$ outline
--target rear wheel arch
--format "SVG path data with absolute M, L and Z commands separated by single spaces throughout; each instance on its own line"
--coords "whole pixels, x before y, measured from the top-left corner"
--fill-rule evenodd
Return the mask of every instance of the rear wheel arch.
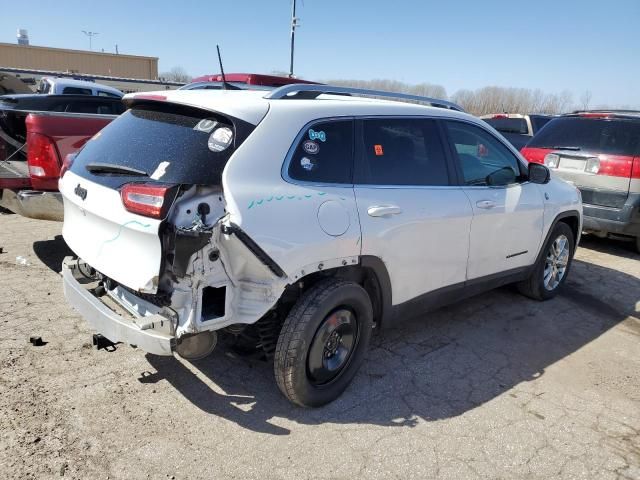
M 373 307 L 374 317 L 374 322 L 378 328 L 387 322 L 391 314 L 392 296 L 392 288 L 390 278 L 385 264 L 379 257 L 371 256 L 361 256 L 359 264 L 319 271 L 307 275 L 294 284 L 290 285 L 289 290 L 298 289 L 296 296 L 305 292 L 319 282 L 327 278 L 335 278 L 352 281 L 363 287 L 369 296 Z

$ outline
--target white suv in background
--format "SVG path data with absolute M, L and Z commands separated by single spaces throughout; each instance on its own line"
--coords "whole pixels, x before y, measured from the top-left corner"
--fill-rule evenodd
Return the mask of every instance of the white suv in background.
M 73 161 L 68 160 L 59 186 L 64 198 L 64 238 L 77 257 L 64 259 L 63 274 L 66 298 L 96 330 L 112 341 L 131 343 L 151 353 L 197 359 L 212 352 L 219 331 L 254 342 L 273 358 L 276 380 L 285 397 L 301 406 L 318 406 L 334 400 L 349 384 L 363 360 L 373 328 L 500 285 L 517 282 L 523 294 L 542 300 L 553 297 L 566 279 L 581 231 L 582 205 L 577 188 L 551 176 L 545 165 L 526 163 L 519 153 L 482 121 L 441 100 L 322 85 L 287 85 L 267 94 L 263 91 L 196 90 L 126 95 L 129 110 L 92 139 Z M 433 106 L 367 98 L 362 95 L 420 100 Z

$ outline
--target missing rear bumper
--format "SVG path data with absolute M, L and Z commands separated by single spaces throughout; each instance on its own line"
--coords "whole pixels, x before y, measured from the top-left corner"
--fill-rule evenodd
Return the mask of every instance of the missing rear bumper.
M 105 303 L 108 298 L 96 296 L 91 287 L 95 285 L 80 272 L 75 259 L 68 257 L 63 261 L 62 270 L 64 293 L 67 300 L 75 310 L 79 312 L 92 328 L 114 343 L 121 342 L 136 345 L 144 351 L 158 355 L 172 355 L 176 343 L 173 321 L 168 317 L 158 314 L 142 317 L 135 317 L 125 312 L 117 312 Z

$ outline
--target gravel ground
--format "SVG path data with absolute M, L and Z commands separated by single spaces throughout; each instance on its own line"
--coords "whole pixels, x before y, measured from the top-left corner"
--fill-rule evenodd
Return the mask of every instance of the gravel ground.
M 584 238 L 564 293 L 550 302 L 538 303 L 522 297 L 507 287 L 405 323 L 376 336 L 367 361 L 351 386 L 339 400 L 320 410 L 294 408 L 278 392 L 269 363 L 236 356 L 223 346 L 207 359 L 193 364 L 169 357 L 156 357 L 122 344 L 113 352 L 92 349 L 89 329 L 63 298 L 58 266 L 68 251 L 60 235 L 61 224 L 0 213 L 0 325 L 3 330 L 0 346 L 0 470 L 2 478 L 155 479 L 270 478 L 446 478 L 450 479 L 501 478 L 640 479 L 640 257 L 625 243 Z M 30 335 L 41 335 L 46 344 L 35 348 L 27 342 Z M 29 265 L 17 265 L 16 256 L 25 256 Z

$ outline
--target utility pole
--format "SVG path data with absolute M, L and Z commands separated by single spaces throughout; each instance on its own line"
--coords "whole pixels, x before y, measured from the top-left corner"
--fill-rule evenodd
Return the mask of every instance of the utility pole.
M 81 31 L 87 36 L 89 37 L 90 49 L 91 52 L 92 50 L 92 37 L 99 34 L 99 32 L 83 31 L 85 30 Z
M 289 76 L 291 79 L 294 75 L 294 60 L 295 34 L 295 30 L 299 25 L 299 20 L 296 16 L 296 0 L 292 0 L 292 7 L 291 30 L 291 35 L 290 58 L 290 67 Z

